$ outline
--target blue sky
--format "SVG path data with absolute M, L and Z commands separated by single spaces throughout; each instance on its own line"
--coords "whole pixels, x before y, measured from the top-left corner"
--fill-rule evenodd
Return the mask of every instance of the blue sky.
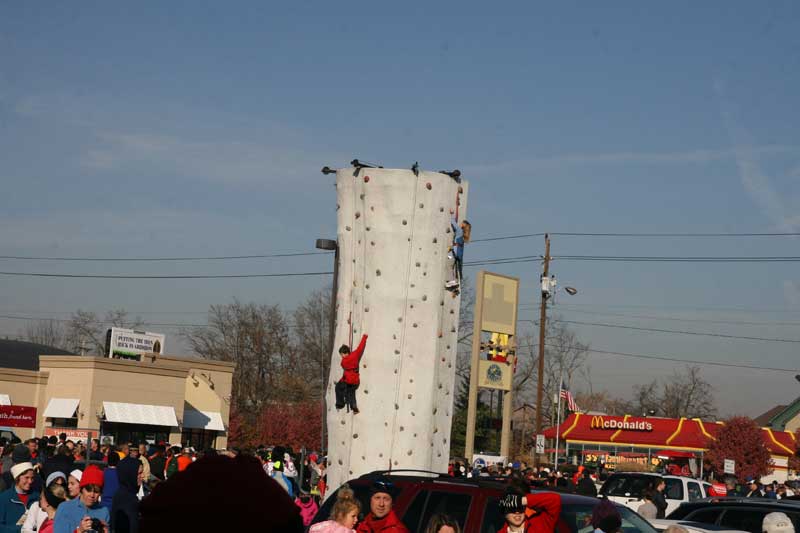
M 532 5 L 450 2 L 389 5 L 373 2 L 279 4 L 268 2 L 145 2 L 129 7 L 99 2 L 42 5 L 6 2 L 0 8 L 0 254 L 82 256 L 228 255 L 310 250 L 316 237 L 334 235 L 335 199 L 331 179 L 319 173 L 321 166 L 344 167 L 354 156 L 393 167 L 460 168 L 471 184 L 470 213 L 477 237 L 538 232 L 745 232 L 800 231 L 800 66 L 799 7 L 794 2 L 695 2 Z M 552 267 L 562 281 L 581 288 L 576 298 L 559 297 L 558 311 L 566 319 L 764 337 L 799 338 L 800 300 L 798 264 L 668 264 L 563 262 Z M 328 281 L 323 278 L 200 281 L 122 281 L 43 279 L 0 276 L 0 314 L 65 317 L 74 309 L 126 308 L 153 322 L 202 322 L 208 306 L 237 298 L 291 307 Z M 597 349 L 797 368 L 797 344 L 743 341 L 576 326 L 580 338 Z M 619 239 L 556 237 L 553 254 L 652 255 L 798 255 L 798 239 Z M 328 256 L 216 263 L 42 263 L 0 260 L 2 271 L 98 273 L 236 273 L 328 270 Z M 707 368 L 723 412 L 754 415 L 799 393 L 792 373 Z M 672 373 L 670 364 L 592 355 L 593 386 L 627 396 L 633 384 Z M 466 260 L 543 253 L 541 238 L 471 244 Z M 495 269 L 523 278 L 523 297 L 534 304 L 538 266 L 527 262 Z M 25 323 L 0 318 L 0 334 L 16 335 Z M 719 323 L 652 320 L 640 316 L 725 321 Z

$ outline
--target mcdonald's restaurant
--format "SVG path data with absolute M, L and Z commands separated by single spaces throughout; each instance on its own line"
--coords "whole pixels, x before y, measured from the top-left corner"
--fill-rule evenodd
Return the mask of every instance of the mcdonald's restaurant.
M 181 443 L 198 448 L 212 447 L 219 449 L 226 447 L 234 363 L 151 353 L 135 359 L 72 355 L 59 351 L 54 355 L 42 355 L 51 352 L 51 348 L 18 341 L 0 340 L 0 430 L 16 434 L 20 438 L 65 433 L 74 440 L 108 437 L 114 442 L 159 442 Z
M 722 426 L 722 422 L 707 422 L 699 419 L 647 417 L 621 417 L 596 414 L 572 413 L 557 427 L 548 428 L 544 433 L 546 439 L 551 439 L 557 445 L 548 452 L 570 463 L 596 467 L 602 464 L 607 470 L 614 470 L 618 463 L 632 463 L 663 468 L 671 474 L 698 477 L 702 474 L 704 454 Z M 763 426 L 762 435 L 765 445 L 771 454 L 774 472 L 763 481 L 785 481 L 789 475 L 788 458 L 794 454 L 795 446 L 794 438 L 791 432 Z

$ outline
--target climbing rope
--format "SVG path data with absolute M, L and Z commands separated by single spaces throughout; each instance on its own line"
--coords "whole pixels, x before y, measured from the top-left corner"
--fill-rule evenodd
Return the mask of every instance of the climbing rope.
M 402 381 L 402 374 L 403 362 L 406 355 L 404 351 L 407 326 L 406 319 L 408 307 L 409 291 L 409 284 L 412 260 L 413 247 L 414 243 L 415 217 L 417 209 L 417 195 L 419 187 L 419 179 L 415 176 L 414 194 L 411 206 L 412 210 L 410 220 L 411 228 L 408 242 L 407 267 L 404 284 L 405 292 L 404 304 L 401 322 L 402 326 L 400 344 L 400 360 L 398 368 L 395 389 L 394 413 L 391 429 L 392 436 L 390 444 L 389 463 L 391 468 L 394 455 L 394 449 L 395 437 L 397 433 L 396 428 L 400 393 L 400 389 Z

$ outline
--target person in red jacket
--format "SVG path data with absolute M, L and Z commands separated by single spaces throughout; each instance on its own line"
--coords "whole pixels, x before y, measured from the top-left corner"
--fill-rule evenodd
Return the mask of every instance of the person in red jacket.
M 514 488 L 509 488 L 499 503 L 500 511 L 504 515 L 506 522 L 497 533 L 554 533 L 561 509 L 561 499 L 559 494 L 553 493 L 524 494 Z
M 343 370 L 343 377 L 336 385 L 335 391 L 336 395 L 336 410 L 340 409 L 346 406 L 355 414 L 359 413 L 356 400 L 356 390 L 360 384 L 359 369 L 360 360 L 364 352 L 368 336 L 364 334 L 357 348 L 352 353 L 347 345 L 342 345 L 339 350 L 341 357 L 341 366 Z
M 378 479 L 372 485 L 370 491 L 370 513 L 358 524 L 357 533 L 410 533 L 408 528 L 403 524 L 392 509 L 393 499 L 395 495 L 394 485 L 387 479 Z

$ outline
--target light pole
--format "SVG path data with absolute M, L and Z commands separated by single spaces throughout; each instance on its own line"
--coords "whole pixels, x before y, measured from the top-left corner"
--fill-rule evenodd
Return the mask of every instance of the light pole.
M 334 251 L 334 264 L 332 288 L 330 306 L 329 329 L 329 334 L 327 356 L 330 357 L 333 352 L 334 346 L 336 314 L 336 303 L 338 291 L 339 249 L 337 240 L 325 239 L 316 239 L 316 248 L 322 250 Z M 325 453 L 325 434 L 326 392 L 327 385 L 325 371 L 325 354 L 323 351 L 321 359 L 321 378 L 322 390 L 321 413 L 321 444 L 320 453 Z

